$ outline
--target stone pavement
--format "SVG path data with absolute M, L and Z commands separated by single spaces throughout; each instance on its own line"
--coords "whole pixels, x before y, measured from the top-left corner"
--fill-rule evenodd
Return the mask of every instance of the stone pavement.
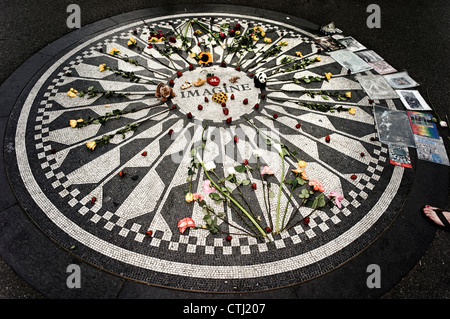
M 248 109 L 230 99 L 227 103 L 234 116 L 233 127 L 242 129 L 242 138 L 230 155 L 225 147 L 230 138 L 221 107 L 208 101 L 210 118 L 195 107 L 207 92 L 183 91 L 178 87 L 191 76 L 202 77 L 204 68 L 188 69 L 187 55 L 173 61 L 186 75 L 177 77 L 163 56 L 147 64 L 160 73 L 147 73 L 145 68 L 129 68 L 124 61 L 105 55 L 115 46 L 129 57 L 139 57 L 124 44 L 131 37 L 146 39 L 145 27 L 184 30 L 192 16 L 178 9 L 144 9 L 120 15 L 107 15 L 101 20 L 59 38 L 26 61 L 2 86 L 2 123 L 5 128 L 4 158 L 10 181 L 3 175 L 5 191 L 2 200 L 2 258 L 30 285 L 48 298 L 203 298 L 207 297 L 334 298 L 402 298 L 415 297 L 448 298 L 448 279 L 440 275 L 448 260 L 448 251 L 441 252 L 449 235 L 423 218 L 419 209 L 426 203 L 444 207 L 447 199 L 448 167 L 418 160 L 412 151 L 413 169 L 395 167 L 389 163 L 386 146 L 369 138 L 375 134 L 373 118 L 368 120 L 372 104 L 358 85 L 357 79 L 325 54 L 308 70 L 317 75 L 326 71 L 343 76 L 313 89 L 352 91 L 351 103 L 358 113 L 323 114 L 294 109 L 289 77 L 274 75 L 262 91 L 252 89 L 251 59 L 236 72 L 236 57 L 228 56 L 219 48 L 212 48 L 215 61 L 226 60 L 227 67 L 219 65 L 207 68 L 224 81 L 233 75 L 240 77 L 240 86 L 227 83 L 237 102 L 248 96 L 253 106 L 257 101 L 262 110 Z M 196 121 L 207 120 L 212 124 L 209 134 L 219 138 L 213 148 L 225 151 L 211 151 L 209 156 L 225 169 L 230 158 L 237 164 L 252 156 L 244 143 L 254 147 L 255 136 L 244 115 L 271 132 L 277 130 L 284 144 L 298 148 L 311 176 L 321 177 L 325 186 L 344 193 L 343 210 L 331 209 L 317 216 L 311 215 L 313 222 L 273 237 L 275 246 L 239 234 L 230 239 L 205 235 L 205 230 L 188 230 L 185 236 L 176 233 L 176 222 L 192 207 L 184 201 L 185 176 L 177 177 L 188 168 L 189 158 L 181 158 L 176 172 L 162 160 L 182 149 L 169 145 L 174 140 L 184 147 L 181 131 L 195 141 L 202 128 Z M 315 57 L 315 46 L 311 45 L 311 37 L 318 26 L 292 16 L 259 9 L 226 6 L 186 7 L 190 14 L 210 23 L 210 15 L 216 18 L 216 25 L 241 23 L 244 28 L 264 21 L 263 27 L 271 38 L 283 37 L 288 44 L 280 58 L 298 50 Z M 67 123 L 75 117 L 104 115 L 106 103 L 123 110 L 153 107 L 137 132 L 123 142 L 112 139 L 103 157 L 98 148 L 87 157 L 82 141 L 91 136 L 101 136 L 128 123 L 123 121 L 105 131 L 94 125 L 75 135 Z M 177 98 L 168 102 L 180 107 L 167 118 L 165 108 L 139 92 L 156 90 L 155 82 L 133 84 L 105 76 L 97 67 L 103 62 L 126 71 L 134 71 L 145 79 L 173 80 Z M 107 90 L 133 92 L 132 103 L 114 100 L 68 98 L 66 92 L 76 84 L 79 89 L 90 85 Z M 428 82 L 397 58 L 386 58 L 393 52 L 384 50 L 379 38 L 363 37 L 333 16 L 339 27 L 379 53 L 398 68 L 405 69 L 420 83 Z M 68 289 L 66 266 L 80 263 L 84 282 L 90 283 L 82 289 Z M 382 289 L 367 289 L 367 267 L 376 263 L 382 270 Z M 282 165 L 269 152 L 265 158 L 278 175 Z M 401 109 L 398 99 L 376 101 L 380 106 Z M 248 195 L 251 206 L 261 205 L 262 197 Z M 188 213 L 198 222 L 202 220 L 201 209 Z M 152 153 L 142 156 L 149 144 L 163 154 Z M 430 286 L 433 296 L 420 295 L 418 291 Z M 87 106 L 94 111 L 89 114 L 73 112 Z M 294 120 L 302 122 L 301 133 L 295 133 Z M 267 72 L 275 67 L 269 61 L 260 67 Z M 175 138 L 159 133 L 175 129 Z M 148 197 L 146 190 L 150 187 L 157 200 Z M 430 280 L 428 266 L 433 268 L 434 280 Z M 153 230 L 151 238 L 146 237 L 146 230 Z M 331 136 L 331 144 L 325 141 L 325 135 Z M 130 114 L 127 119 L 143 119 Z M 268 225 L 274 220 L 263 216 Z M 429 92 L 440 92 L 433 85 Z M 125 170 L 127 179 L 118 177 Z M 10 191 L 7 182 L 11 183 L 14 193 Z M 275 113 L 280 117 L 268 120 Z M 201 190 L 200 182 L 193 185 Z M 194 122 L 186 115 L 193 114 Z M 435 94 L 436 102 L 442 95 Z

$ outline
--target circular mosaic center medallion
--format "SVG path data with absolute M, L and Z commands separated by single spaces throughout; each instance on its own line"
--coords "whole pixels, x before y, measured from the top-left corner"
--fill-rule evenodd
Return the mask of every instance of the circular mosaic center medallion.
M 398 104 L 388 96 L 369 97 L 361 85 L 361 79 L 379 76 L 367 63 L 358 60 L 358 69 L 348 70 L 348 65 L 318 45 L 316 38 L 322 36 L 306 29 L 292 18 L 289 23 L 240 13 L 193 12 L 137 20 L 115 27 L 75 45 L 42 70 L 26 97 L 13 113 L 7 130 L 8 150 L 5 154 L 10 176 L 20 176 L 14 188 L 24 208 L 39 227 L 63 247 L 100 268 L 130 278 L 162 286 L 201 291 L 251 291 L 282 287 L 323 275 L 355 256 L 369 245 L 391 222 L 406 193 L 402 185 L 409 175 L 403 168 L 389 164 L 387 146 L 377 141 L 373 105 L 396 109 Z
M 176 95 L 171 101 L 177 105 L 184 114 L 191 113 L 194 118 L 201 120 L 205 120 L 217 122 L 223 122 L 230 117 L 237 119 L 243 115 L 251 113 L 254 109 L 254 105 L 260 103 L 259 98 L 262 90 L 254 86 L 254 79 L 244 72 L 239 71 L 231 67 L 211 66 L 209 67 L 196 67 L 195 70 L 184 72 L 182 77 L 178 78 L 174 81 L 174 91 Z

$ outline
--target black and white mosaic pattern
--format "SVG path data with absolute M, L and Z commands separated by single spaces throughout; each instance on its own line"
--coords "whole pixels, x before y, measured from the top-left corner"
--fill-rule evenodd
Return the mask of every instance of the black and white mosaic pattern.
M 254 291 L 281 287 L 301 282 L 329 272 L 362 251 L 386 229 L 406 196 L 410 172 L 389 163 L 387 146 L 377 141 L 372 103 L 394 109 L 401 105 L 396 99 L 370 100 L 358 81 L 358 76 L 374 74 L 370 70 L 358 75 L 350 72 L 323 50 L 318 53 L 314 38 L 319 36 L 290 23 L 237 14 L 198 13 L 193 15 L 179 14 L 136 21 L 88 39 L 58 58 L 37 81 L 21 108 L 13 114 L 14 128 L 8 132 L 14 141 L 14 150 L 7 154 L 9 160 L 18 162 L 10 168 L 18 177 L 16 192 L 24 208 L 41 229 L 62 246 L 102 269 L 133 279 L 157 285 L 190 290 L 222 292 L 229 291 Z M 250 166 L 257 168 L 253 150 L 259 149 L 262 161 L 274 171 L 273 187 L 278 187 L 283 165 L 277 151 L 267 146 L 248 119 L 267 134 L 279 140 L 309 165 L 305 168 L 310 179 L 322 181 L 326 193 L 336 191 L 343 195 L 342 207 L 326 207 L 312 213 L 310 224 L 301 223 L 265 240 L 255 239 L 219 220 L 221 233 L 213 234 L 202 228 L 204 212 L 197 202 L 186 203 L 185 194 L 190 186 L 187 173 L 191 164 L 191 149 L 202 143 L 202 136 L 207 136 L 203 160 L 216 162 L 216 174 L 225 177 L 229 168 L 248 160 Z M 259 38 L 256 50 L 242 55 L 228 54 L 226 45 L 211 43 L 209 34 L 196 35 L 190 22 L 194 17 L 218 33 L 223 24 L 241 24 L 241 32 L 260 25 L 273 42 L 269 45 Z M 154 48 L 148 48 L 149 28 L 186 35 L 193 52 L 211 52 L 213 65 L 201 67 L 186 51 L 166 56 Z M 265 213 L 263 194 L 248 187 L 242 191 L 262 224 L 267 227 L 274 221 Z M 132 111 L 119 118 L 79 128 L 69 127 L 69 120 L 96 118 L 114 110 Z M 304 69 L 282 72 L 284 58 L 298 58 L 297 51 L 307 58 L 320 58 Z M 115 132 L 132 123 L 141 123 L 137 130 L 115 135 L 108 144 L 89 150 L 85 143 Z M 354 108 L 356 112 L 323 112 L 302 107 L 296 102 L 307 102 Z M 159 82 L 169 84 L 172 79 L 175 96 L 164 103 L 154 96 Z M 68 97 L 71 88 L 80 92 L 89 88 L 94 90 L 127 93 L 127 97 L 101 94 L 90 97 Z M 207 84 L 182 89 L 181 85 L 213 73 L 222 82 L 216 87 Z M 318 95 L 311 97 L 306 90 L 329 92 L 351 92 L 351 99 L 343 101 Z M 224 212 L 229 221 L 245 225 L 228 206 L 209 201 L 215 210 Z M 294 83 L 293 78 L 324 75 L 329 72 L 333 74 L 330 80 L 306 84 Z M 204 173 L 200 170 L 194 174 L 190 191 L 203 194 Z M 212 101 L 212 93 L 227 92 L 229 114 L 225 115 L 221 105 Z M 286 41 L 279 54 L 263 60 L 260 53 L 281 41 Z M 184 217 L 191 217 L 199 228 L 178 232 L 177 222 Z M 141 77 L 138 83 L 109 70 L 99 71 L 101 64 Z M 265 88 L 255 88 L 253 78 L 260 71 L 269 76 Z M 253 174 L 238 173 L 239 178 L 246 178 L 263 189 L 256 169 Z M 279 205 L 284 209 L 288 203 L 290 190 L 285 184 Z M 297 196 L 288 207 L 286 218 L 290 218 L 301 202 Z M 294 159 L 286 158 L 286 177 L 298 166 Z M 300 207 L 297 219 L 310 213 L 310 208 Z M 143 50 L 126 45 L 132 36 Z M 112 49 L 120 50 L 120 56 L 109 55 Z M 181 47 L 181 39 L 177 37 L 174 46 Z M 270 205 L 275 208 L 277 199 L 274 195 Z M 126 57 L 139 63 L 130 63 L 119 57 Z M 229 37 L 224 41 L 230 46 L 234 38 Z M 238 78 L 235 83 L 228 81 L 234 77 Z

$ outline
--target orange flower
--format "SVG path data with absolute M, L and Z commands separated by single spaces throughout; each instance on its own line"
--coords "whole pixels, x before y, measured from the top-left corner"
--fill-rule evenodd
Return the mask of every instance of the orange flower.
M 314 187 L 312 188 L 316 191 L 324 192 L 324 188 L 321 182 L 315 180 L 311 180 L 309 183 L 309 186 Z

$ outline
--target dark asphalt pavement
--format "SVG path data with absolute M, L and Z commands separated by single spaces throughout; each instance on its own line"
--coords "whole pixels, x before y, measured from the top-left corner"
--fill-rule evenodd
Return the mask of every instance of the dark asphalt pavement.
M 429 1 L 421 0 L 408 1 L 364 0 L 301 0 L 280 2 L 265 0 L 257 1 L 221 1 L 222 4 L 242 5 L 276 11 L 300 17 L 322 26 L 332 21 L 346 34 L 350 35 L 377 52 L 396 68 L 407 70 L 412 77 L 421 84 L 419 91 L 431 102 L 440 118 L 450 117 L 448 104 L 449 80 L 448 50 L 450 42 L 450 2 L 446 0 Z M 20 65 L 45 46 L 71 32 L 65 23 L 68 16 L 66 9 L 69 4 L 76 3 L 81 7 L 81 19 L 82 27 L 108 17 L 140 9 L 156 6 L 181 5 L 179 1 L 169 0 L 164 2 L 131 0 L 90 1 L 86 0 L 56 1 L 45 0 L 35 1 L 25 0 L 20 2 L 9 0 L 2 0 L 0 6 L 0 84 L 4 82 Z M 437 228 L 435 239 L 423 257 L 404 279 L 383 298 L 401 299 L 450 299 L 450 279 L 449 275 L 450 255 L 450 232 Z M 43 298 L 39 293 L 25 283 L 4 261 L 0 260 L 0 299 L 30 299 Z M 369 15 L 365 10 L 370 3 L 377 3 L 381 9 L 381 29 L 369 29 L 366 24 L 366 20 Z M 197 4 L 201 7 L 202 1 L 185 0 L 182 4 Z M 7 121 L 7 115 L 2 115 L 0 121 Z M 448 194 L 448 189 L 440 189 L 441 193 Z M 449 141 L 446 137 L 446 146 L 449 151 Z M 450 208 L 449 198 L 446 206 Z M 436 203 L 422 203 L 432 205 Z

